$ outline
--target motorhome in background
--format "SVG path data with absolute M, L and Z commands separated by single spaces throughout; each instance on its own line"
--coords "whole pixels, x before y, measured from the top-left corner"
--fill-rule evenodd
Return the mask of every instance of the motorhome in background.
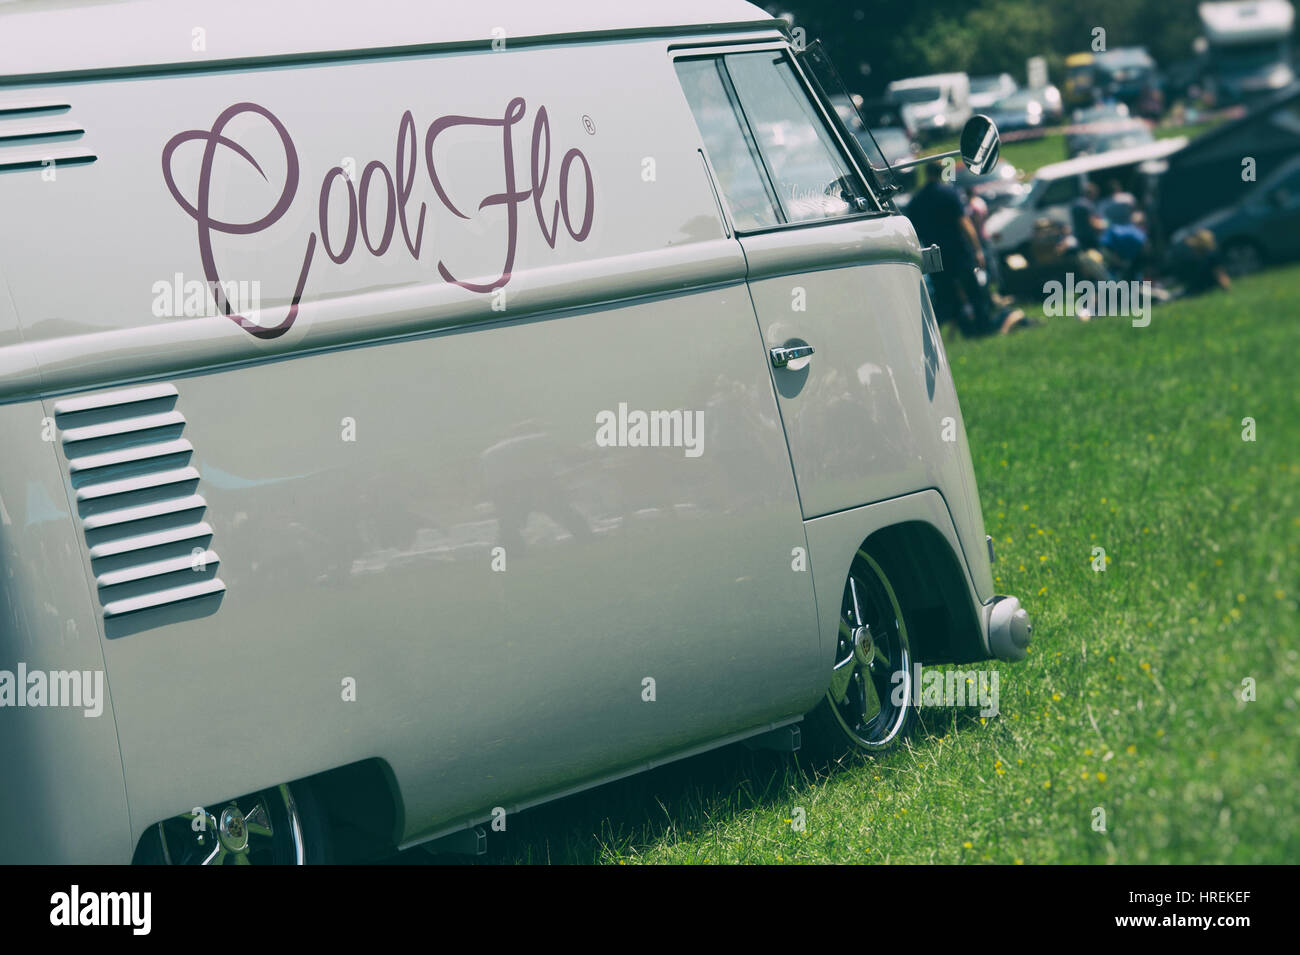
M 891 82 L 887 88 L 887 97 L 898 105 L 910 135 L 922 143 L 956 135 L 971 114 L 969 76 L 964 73 L 948 73 L 915 77 Z
M 1289 0 L 1234 0 L 1234 2 L 1210 2 L 1199 4 L 1198 11 L 1203 32 L 1205 64 L 1204 68 L 1205 86 L 1219 104 L 1247 102 L 1286 87 L 1296 79 L 1291 60 L 1291 36 L 1294 24 L 1294 10 Z

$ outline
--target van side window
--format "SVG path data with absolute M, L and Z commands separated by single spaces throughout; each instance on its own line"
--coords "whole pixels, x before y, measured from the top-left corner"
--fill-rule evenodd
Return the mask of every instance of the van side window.
M 778 50 L 733 54 L 705 60 L 679 60 L 676 65 L 716 172 L 740 232 L 784 223 L 812 221 L 854 215 L 868 208 L 869 193 L 849 164 L 785 55 Z M 756 158 L 762 191 L 756 190 L 749 173 Z M 715 89 L 703 65 L 709 64 L 722 90 Z M 726 119 L 719 112 L 723 96 L 733 111 Z
M 675 66 L 712 164 L 738 230 L 747 231 L 771 227 L 781 222 L 773 195 L 762 171 L 757 149 L 741 116 L 728 82 L 723 74 L 721 58 L 677 60 Z

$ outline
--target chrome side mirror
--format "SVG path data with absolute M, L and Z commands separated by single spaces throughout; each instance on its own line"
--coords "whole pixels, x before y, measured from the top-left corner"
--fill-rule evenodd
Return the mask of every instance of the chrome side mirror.
M 960 153 L 964 163 L 971 173 L 981 176 L 988 174 L 996 167 L 1000 157 L 1000 138 L 996 126 L 991 119 L 981 114 L 975 114 L 965 124 L 960 137 Z

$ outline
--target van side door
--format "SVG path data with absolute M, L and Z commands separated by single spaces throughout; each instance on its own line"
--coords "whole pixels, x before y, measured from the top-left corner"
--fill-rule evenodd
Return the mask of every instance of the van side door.
M 766 48 L 748 47 L 677 62 L 678 75 L 714 70 L 740 120 L 742 144 L 725 140 L 717 123 L 704 136 L 746 257 L 749 284 L 792 459 L 805 520 L 931 487 L 942 488 L 965 549 L 983 546 L 984 536 L 960 411 L 922 282 L 919 244 L 911 224 L 885 202 L 871 173 L 859 167 L 789 49 L 776 44 Z M 729 156 L 745 151 L 757 158 L 761 187 L 730 174 Z M 977 590 L 991 596 L 992 581 L 976 577 Z

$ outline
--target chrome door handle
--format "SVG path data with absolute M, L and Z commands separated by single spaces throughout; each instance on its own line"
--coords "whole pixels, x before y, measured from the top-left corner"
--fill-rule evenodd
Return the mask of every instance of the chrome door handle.
M 769 352 L 772 365 L 776 368 L 785 368 L 790 362 L 809 357 L 814 354 L 814 346 L 806 344 L 801 345 L 774 347 Z

